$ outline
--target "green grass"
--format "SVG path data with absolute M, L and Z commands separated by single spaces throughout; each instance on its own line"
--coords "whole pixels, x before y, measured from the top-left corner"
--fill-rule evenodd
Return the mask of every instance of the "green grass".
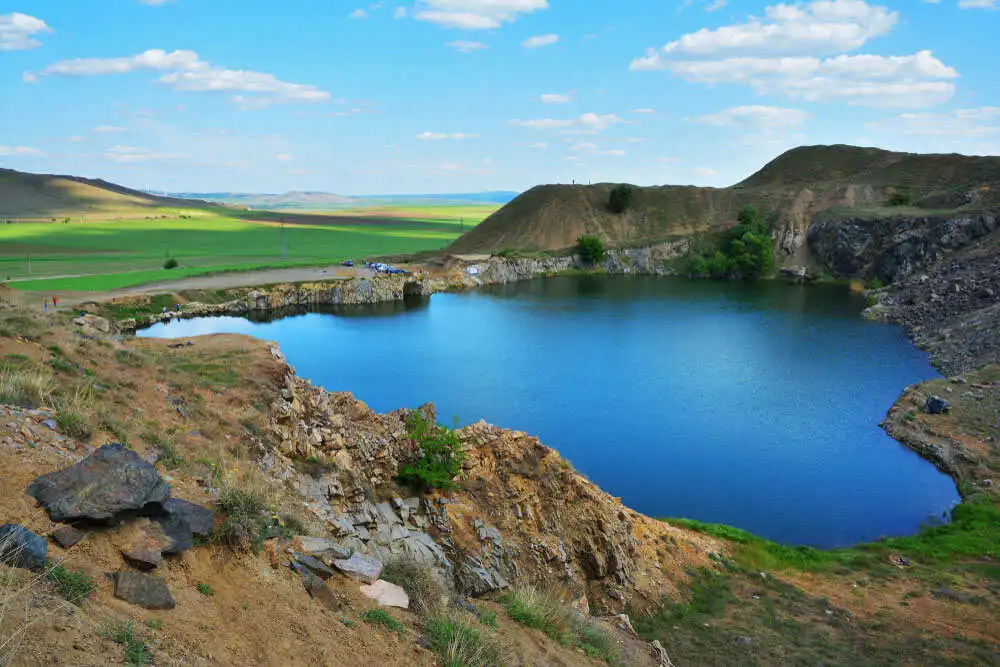
M 435 616 L 425 619 L 423 626 L 423 634 L 429 648 L 439 656 L 442 667 L 499 667 L 510 664 L 509 652 L 505 646 L 499 642 L 492 632 L 485 631 L 459 619 L 449 616 Z
M 57 564 L 46 571 L 46 578 L 55 585 L 56 590 L 61 597 L 80 607 L 93 594 L 97 587 L 96 583 L 92 578 L 80 571 L 68 569 L 63 564 Z
M 213 588 L 208 584 L 202 583 L 198 583 L 196 587 L 199 593 L 205 596 L 214 596 L 215 592 Z
M 136 666 L 152 664 L 152 656 L 149 648 L 143 639 L 136 631 L 135 623 L 132 619 L 113 625 L 102 633 L 104 637 L 123 647 L 124 651 L 124 664 L 131 666 Z
M 284 230 L 287 257 L 282 257 L 282 228 L 277 224 L 248 221 L 222 216 L 205 216 L 188 219 L 142 219 L 68 224 L 28 223 L 0 225 L 0 280 L 10 277 L 12 286 L 21 290 L 47 290 L 101 291 L 165 280 L 170 280 L 221 271 L 234 271 L 258 268 L 325 265 L 349 258 L 419 252 L 442 248 L 459 235 L 458 225 L 450 220 L 394 218 L 381 224 L 353 223 L 349 218 L 327 225 L 287 224 Z M 178 259 L 179 268 L 163 269 L 167 256 Z M 30 275 L 27 259 L 31 255 Z
M 388 612 L 382 609 L 370 609 L 362 614 L 361 617 L 365 622 L 374 625 L 379 625 L 399 634 L 405 634 L 405 625 L 391 616 Z
M 503 596 L 500 600 L 511 620 L 527 627 L 538 629 L 552 639 L 565 646 L 573 646 L 582 650 L 590 657 L 600 659 L 612 665 L 618 664 L 619 659 L 617 646 L 612 636 L 593 619 L 577 612 L 552 595 L 529 587 L 521 586 Z

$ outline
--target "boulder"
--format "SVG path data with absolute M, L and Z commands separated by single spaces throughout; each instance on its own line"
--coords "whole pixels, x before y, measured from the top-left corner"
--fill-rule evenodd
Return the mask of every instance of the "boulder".
M 316 557 L 322 559 L 349 559 L 351 555 L 350 549 L 325 538 L 305 536 L 296 536 L 293 543 L 297 550 L 304 554 Z
M 142 520 L 146 522 L 139 526 L 135 535 L 128 546 L 121 552 L 129 563 L 141 570 L 152 570 L 163 564 L 163 554 L 171 548 L 173 541 L 158 523 L 154 523 Z
M 114 594 L 117 598 L 144 608 L 152 610 L 168 610 L 175 608 L 175 602 L 165 582 L 160 578 L 147 574 L 128 571 L 120 571 L 111 574 L 114 584 Z
M 397 585 L 380 579 L 369 585 L 361 585 L 360 590 L 363 595 L 375 601 L 378 606 L 388 606 L 409 609 L 409 597 L 403 588 Z
M 214 529 L 214 512 L 204 507 L 188 501 L 176 498 L 169 498 L 151 511 L 150 515 L 158 522 L 171 541 L 170 545 L 163 551 L 167 554 L 178 554 L 192 547 L 194 536 L 205 538 L 210 537 Z
M 140 509 L 152 502 L 164 502 L 170 495 L 170 488 L 153 466 L 137 454 L 118 443 L 103 446 L 75 465 L 37 478 L 29 484 L 27 490 L 47 511 L 52 521 L 69 521 L 78 519 L 107 520 L 124 511 Z
M 311 556 L 298 554 L 295 558 L 295 563 L 305 568 L 313 574 L 324 580 L 326 580 L 333 576 L 334 572 L 331 568 L 316 558 Z
M 316 575 L 303 565 L 296 560 L 291 563 L 292 568 L 300 575 L 304 586 L 310 596 L 318 601 L 332 611 L 338 611 L 341 605 L 341 601 L 339 597 L 326 583 L 323 579 Z
M 942 414 L 950 411 L 952 405 L 946 400 L 937 396 L 929 396 L 926 401 L 924 407 L 924 411 L 929 414 Z
M 364 582 L 369 584 L 373 583 L 379 579 L 383 566 L 382 562 L 378 557 L 362 554 L 355 554 L 347 559 L 334 559 L 332 562 L 333 566 L 343 573 L 350 577 Z
M 6 524 L 0 527 L 0 562 L 10 566 L 26 569 L 35 572 L 39 572 L 45 569 L 48 544 L 44 538 L 17 524 Z
M 456 581 L 460 591 L 474 597 L 478 597 L 494 591 L 501 590 L 509 587 L 509 583 L 506 579 L 496 568 L 484 567 L 468 562 L 458 568 L 456 574 Z
M 85 333 L 101 333 L 106 334 L 110 332 L 111 328 L 110 322 L 106 319 L 102 317 L 87 313 L 79 317 L 73 319 L 74 324 L 81 327 Z
M 50 533 L 49 537 L 58 545 L 64 549 L 69 549 L 83 539 L 84 533 L 71 526 L 63 526 Z

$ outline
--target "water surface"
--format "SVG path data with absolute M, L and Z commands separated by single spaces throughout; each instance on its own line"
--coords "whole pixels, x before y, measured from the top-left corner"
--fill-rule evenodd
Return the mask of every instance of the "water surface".
M 767 283 L 755 285 L 656 278 L 573 277 L 524 282 L 461 294 L 439 294 L 429 299 L 342 310 L 334 314 L 310 313 L 262 323 L 227 317 L 187 320 L 154 327 L 139 334 L 164 338 L 234 331 L 276 341 L 300 374 L 330 390 L 348 390 L 380 412 L 435 401 L 442 421 L 480 419 L 533 434 L 558 450 L 592 480 L 636 510 L 655 516 L 680 516 L 731 524 L 782 542 L 831 547 L 915 532 L 924 521 L 939 520 L 959 498 L 953 482 L 928 463 L 887 436 L 877 425 L 905 386 L 937 375 L 925 355 L 908 342 L 898 327 L 861 320 L 862 298 L 838 286 Z

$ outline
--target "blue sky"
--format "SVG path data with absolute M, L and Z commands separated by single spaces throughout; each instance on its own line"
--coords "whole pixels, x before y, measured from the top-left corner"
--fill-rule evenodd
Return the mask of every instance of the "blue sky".
M 996 36 L 1000 31 L 1000 0 L 829 0 L 783 3 L 746 0 L 391 0 L 367 4 L 348 0 L 0 0 L 0 167 L 100 177 L 134 187 L 176 191 L 249 191 L 324 190 L 347 194 L 404 193 L 521 189 L 548 182 L 626 181 L 643 184 L 729 185 L 787 148 L 802 144 L 852 143 L 919 152 L 1000 153 L 1000 77 L 995 76 Z

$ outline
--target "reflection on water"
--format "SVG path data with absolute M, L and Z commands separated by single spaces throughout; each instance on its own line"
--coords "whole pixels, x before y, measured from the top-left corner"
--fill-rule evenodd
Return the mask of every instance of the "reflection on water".
M 537 435 L 597 483 L 635 509 L 654 516 L 681 516 L 733 524 L 780 541 L 830 546 L 913 532 L 925 520 L 942 517 L 959 497 L 951 480 L 884 434 L 877 425 L 904 386 L 937 374 L 896 327 L 861 320 L 862 298 L 838 286 L 727 283 L 643 277 L 627 278 L 584 276 L 499 285 L 468 293 L 435 295 L 432 299 L 300 315 L 261 324 L 233 318 L 189 320 L 152 328 L 141 335 L 182 336 L 218 332 L 239 332 L 277 341 L 299 373 L 331 390 L 349 390 L 380 412 L 434 400 L 444 421 L 457 414 L 465 423 L 480 419 Z

